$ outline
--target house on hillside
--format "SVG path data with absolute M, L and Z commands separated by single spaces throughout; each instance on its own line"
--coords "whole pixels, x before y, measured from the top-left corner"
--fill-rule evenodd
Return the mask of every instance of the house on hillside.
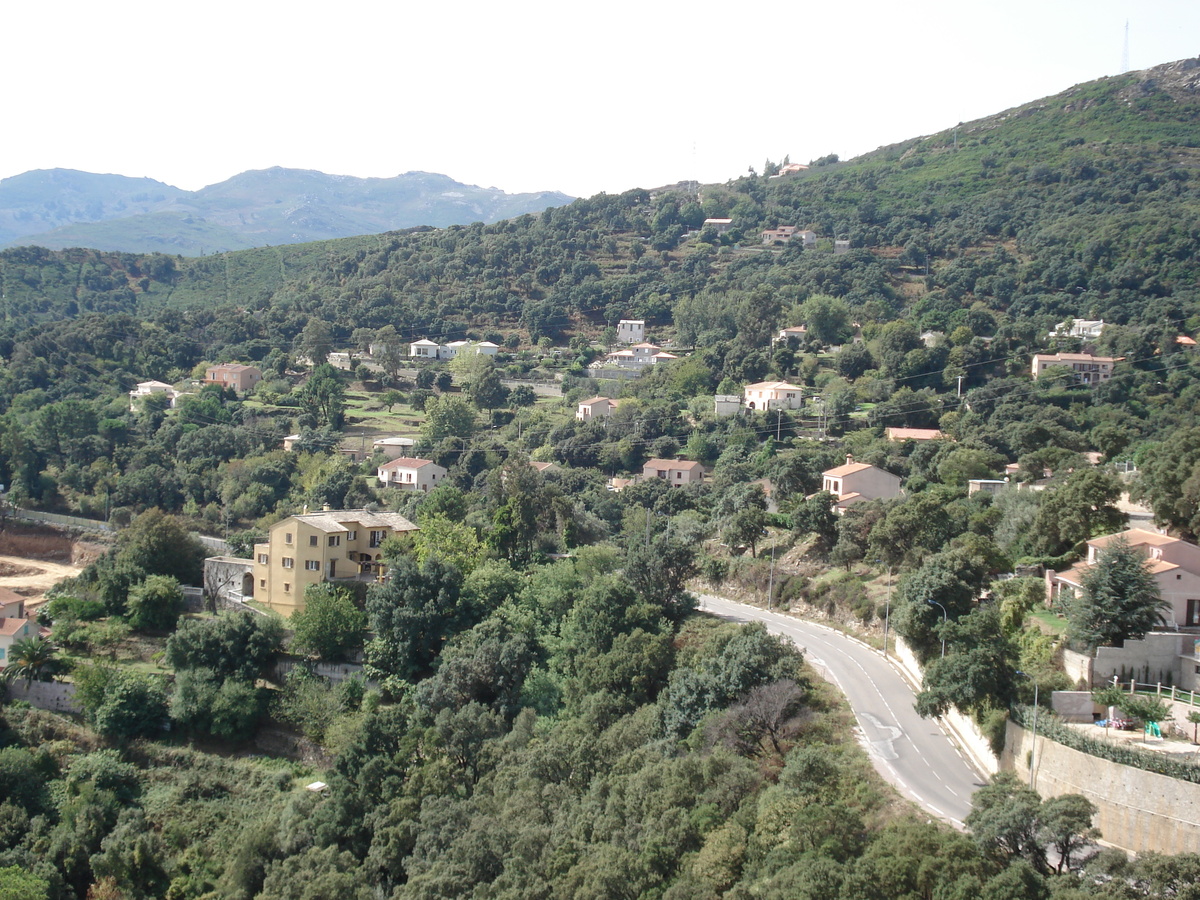
M 1076 337 L 1087 340 L 1097 340 L 1101 335 L 1105 324 L 1103 320 L 1088 320 L 1075 318 L 1056 324 L 1054 331 L 1050 332 L 1050 337 L 1063 336 Z
M 253 571 L 243 576 L 241 596 L 266 603 L 268 607 L 287 616 L 304 609 L 304 594 L 306 586 L 326 582 L 377 581 L 385 571 L 381 548 L 389 536 L 417 530 L 417 526 L 398 513 L 355 510 L 329 510 L 292 516 L 270 527 L 267 542 L 254 545 Z
M 130 402 L 130 410 L 135 411 L 139 403 L 147 397 L 160 394 L 167 396 L 169 408 L 175 408 L 179 397 L 184 396 L 183 392 L 175 389 L 172 385 L 153 380 L 139 383 L 129 392 Z
M 617 329 L 617 338 L 618 342 L 630 345 L 645 342 L 645 320 L 631 320 L 623 319 L 619 321 Z
M 714 229 L 717 234 L 723 234 L 729 231 L 732 226 L 732 218 L 706 218 L 703 223 L 703 227 L 710 227 Z
M 785 244 L 789 242 L 795 234 L 798 229 L 794 226 L 781 226 L 777 228 L 765 230 L 761 233 L 761 240 L 763 245 L 770 245 Z
M 799 325 L 797 326 L 792 326 L 781 329 L 774 341 L 776 343 L 787 343 L 789 339 L 794 338 L 799 341 L 807 338 L 807 326 Z
M 409 343 L 409 353 L 410 357 L 420 359 L 438 359 L 439 345 L 435 342 L 425 338 Z
M 618 406 L 620 401 L 608 398 L 597 396 L 579 402 L 576 413 L 576 419 L 586 422 L 601 418 L 607 418 Z
M 721 418 L 736 415 L 740 412 L 742 403 L 742 397 L 738 395 L 714 395 L 714 414 L 717 418 Z
M 744 404 L 747 409 L 754 411 L 764 411 L 780 409 L 795 410 L 803 407 L 803 388 L 783 381 L 753 383 L 744 388 Z
M 661 347 L 647 342 L 632 345 L 629 349 L 616 351 L 607 354 L 607 360 L 611 363 L 623 368 L 641 369 L 662 362 L 677 359 L 676 355 L 665 352 Z
M 1031 373 L 1034 380 L 1038 380 L 1043 374 L 1059 375 L 1058 369 L 1067 369 L 1074 374 L 1078 381 L 1090 385 L 1095 385 L 1109 380 L 1112 376 L 1115 358 L 1094 356 L 1086 353 L 1057 353 L 1055 354 L 1035 354 L 1032 359 Z
M 208 384 L 216 384 L 233 390 L 238 393 L 244 393 L 250 390 L 262 380 L 262 373 L 257 367 L 239 364 L 221 364 L 207 367 L 204 381 Z
M 379 482 L 383 485 L 409 491 L 429 492 L 445 478 L 448 470 L 429 460 L 405 457 L 398 457 L 378 467 L 377 474 Z
M 901 495 L 901 478 L 887 471 L 869 464 L 857 463 L 848 455 L 844 465 L 823 472 L 822 490 L 835 495 L 834 512 L 842 513 L 850 506 L 863 501 L 895 498 Z
M 942 439 L 944 435 L 940 430 L 936 429 L 893 427 L 887 427 L 885 431 L 886 438 L 890 441 L 926 441 Z
M 397 436 L 391 436 L 377 439 L 372 442 L 372 454 L 380 453 L 385 455 L 390 460 L 404 455 L 416 445 L 413 438 Z
M 25 598 L 8 588 L 0 587 L 0 619 L 9 618 L 25 618 Z
M 1045 575 L 1047 604 L 1082 590 L 1082 580 L 1089 569 L 1097 563 L 1104 550 L 1117 539 L 1122 539 L 1146 557 L 1148 567 L 1158 585 L 1162 597 L 1170 606 L 1170 627 L 1200 629 L 1200 547 L 1187 541 L 1151 531 L 1135 528 L 1126 531 L 1089 540 L 1087 558 L 1066 571 L 1048 570 Z
M 32 618 L 10 617 L 8 618 L 0 618 L 0 669 L 4 668 L 7 664 L 12 647 L 16 642 L 37 636 L 40 632 L 40 628 Z
M 666 481 L 674 487 L 678 487 L 690 484 L 699 483 L 703 480 L 704 468 L 699 462 L 661 459 L 651 459 L 644 464 L 642 476 L 642 480 L 660 479 Z

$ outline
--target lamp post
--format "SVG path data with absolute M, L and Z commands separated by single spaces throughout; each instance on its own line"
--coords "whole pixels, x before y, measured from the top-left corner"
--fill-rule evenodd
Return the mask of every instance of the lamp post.
M 1034 677 L 1028 673 L 1018 670 L 1016 674 L 1028 678 L 1033 682 L 1035 687 L 1034 708 L 1032 723 L 1033 740 L 1030 756 L 1030 771 L 1029 786 L 1031 790 L 1035 789 L 1036 755 L 1037 721 L 1039 706 L 1038 702 L 1040 685 Z
M 888 563 L 888 586 L 885 605 L 885 624 L 883 638 L 883 653 L 886 660 L 888 657 L 888 641 L 890 617 L 890 602 L 892 590 L 892 579 L 893 565 Z M 882 560 L 875 560 L 876 563 L 882 563 Z
M 767 608 L 769 612 L 773 605 L 773 579 L 775 564 L 775 546 L 773 543 L 771 550 L 771 561 L 768 592 L 768 604 Z
M 948 614 L 944 605 L 934 600 L 930 599 L 926 601 L 941 608 L 943 615 L 943 625 L 945 626 L 948 620 Z M 944 660 L 945 652 L 945 630 L 943 629 L 941 640 L 941 656 Z

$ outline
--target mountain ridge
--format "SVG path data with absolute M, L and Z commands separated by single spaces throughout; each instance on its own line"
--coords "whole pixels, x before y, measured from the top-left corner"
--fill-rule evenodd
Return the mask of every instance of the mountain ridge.
M 388 178 L 333 175 L 310 169 L 276 167 L 242 172 L 226 180 L 190 192 L 152 179 L 61 169 L 32 170 L 0 181 L 0 247 L 36 245 L 54 249 L 85 247 L 108 251 L 141 253 L 158 252 L 192 256 L 225 251 L 371 234 L 420 226 L 442 227 L 479 221 L 489 223 L 571 202 L 573 198 L 556 191 L 509 194 L 496 188 L 464 184 L 442 174 L 412 171 Z

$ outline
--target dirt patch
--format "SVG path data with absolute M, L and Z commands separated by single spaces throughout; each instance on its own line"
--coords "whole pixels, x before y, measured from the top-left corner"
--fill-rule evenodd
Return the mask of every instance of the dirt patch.
M 36 567 L 16 565 L 6 562 L 0 562 L 0 577 L 6 577 L 29 576 L 43 574 L 44 570 Z

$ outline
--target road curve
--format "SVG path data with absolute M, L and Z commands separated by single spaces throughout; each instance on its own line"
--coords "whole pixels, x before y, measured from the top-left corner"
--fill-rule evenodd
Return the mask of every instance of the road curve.
M 915 713 L 913 689 L 880 653 L 833 629 L 708 594 L 700 594 L 700 610 L 734 622 L 762 621 L 772 633 L 785 635 L 805 650 L 806 659 L 843 691 L 858 722 L 862 740 L 879 772 L 890 782 L 925 809 L 961 830 L 970 806 L 972 793 L 985 782 L 936 720 L 923 719 Z

